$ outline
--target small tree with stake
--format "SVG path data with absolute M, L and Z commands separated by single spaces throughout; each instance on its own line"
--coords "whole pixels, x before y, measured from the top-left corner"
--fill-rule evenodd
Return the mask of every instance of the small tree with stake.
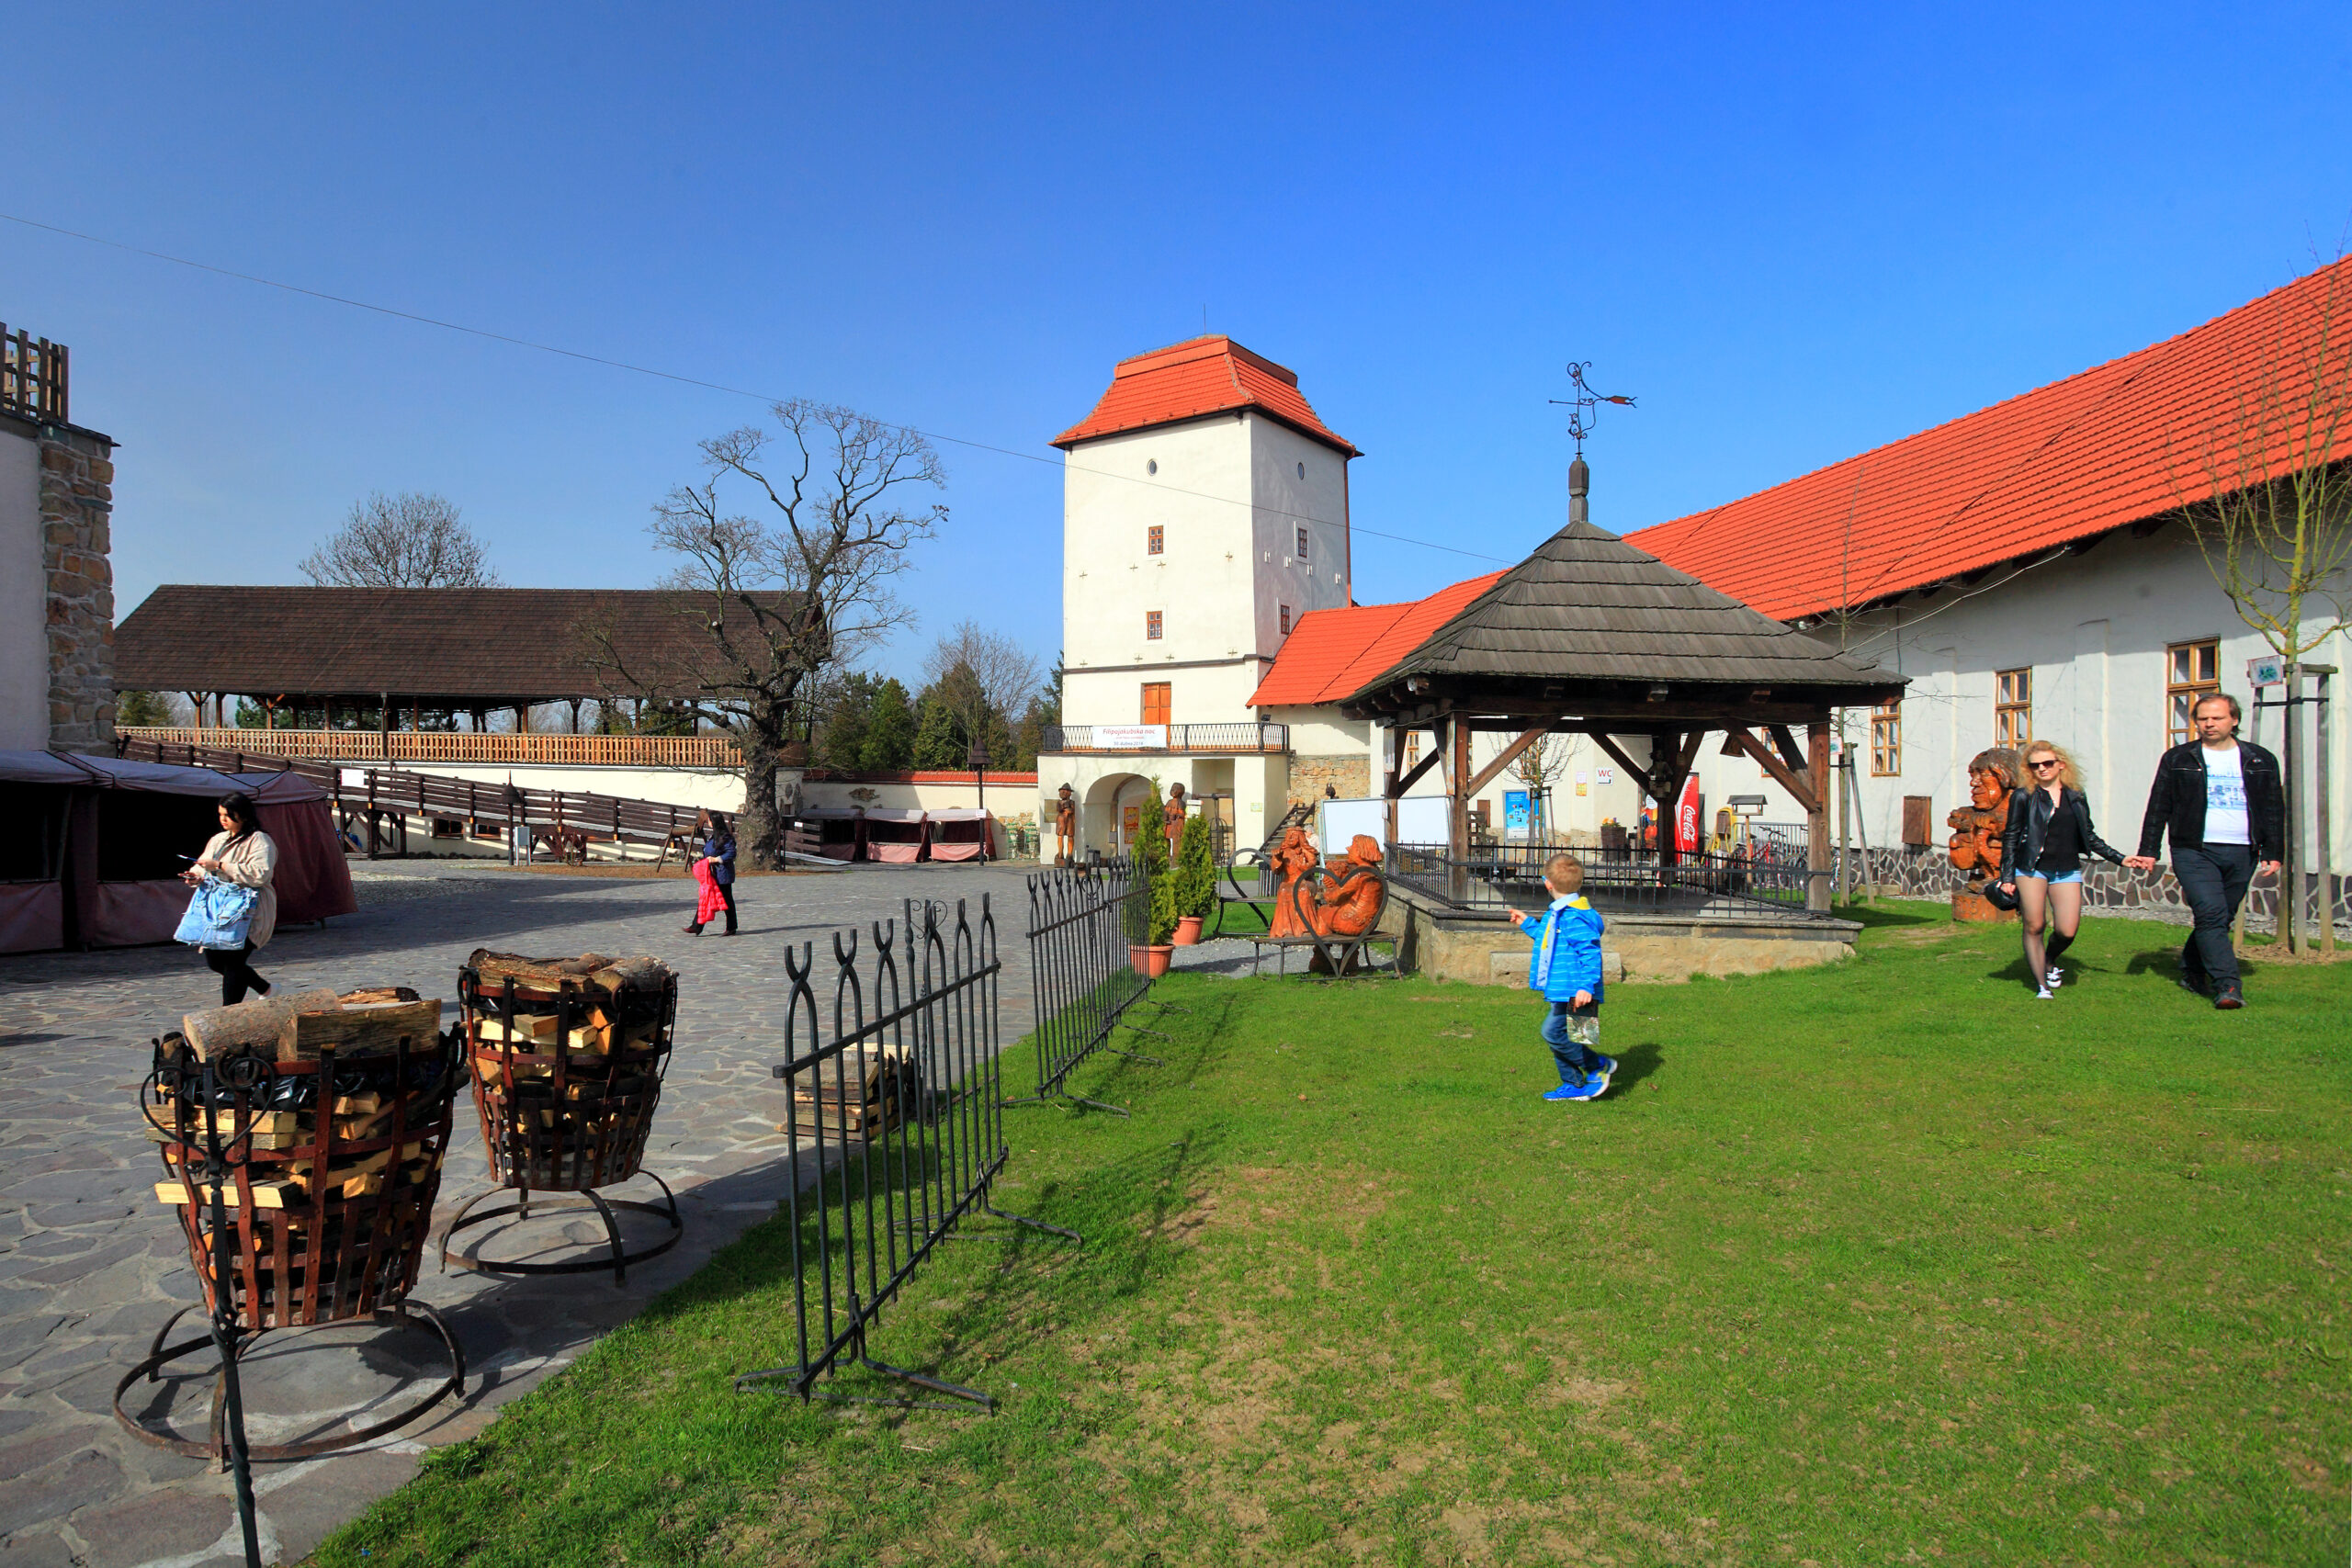
M 1168 944 L 1182 912 L 1179 906 L 1177 878 L 1171 874 L 1165 836 L 1159 817 L 1160 792 L 1157 778 L 1151 780 L 1151 809 L 1139 815 L 1139 831 L 1132 854 L 1139 874 L 1147 880 L 1150 890 L 1145 930 L 1139 937 L 1132 931 L 1129 938 L 1156 946 Z
M 2239 615 L 2280 657 L 2290 698 L 2300 698 L 2302 682 L 2297 660 L 2347 625 L 2346 558 L 2352 558 L 2352 257 L 2342 255 L 2267 302 L 2252 359 L 2190 455 L 2175 454 L 2173 484 L 2183 499 L 2177 512 L 2194 536 L 2213 577 Z M 2299 757 L 2300 707 L 2288 706 L 2282 750 L 2288 807 L 2281 882 L 2280 931 L 2293 952 L 2306 948 Z
M 658 507 L 650 533 L 683 561 L 665 585 L 675 594 L 679 612 L 707 633 L 696 656 L 681 668 L 657 667 L 639 649 L 621 645 L 609 626 L 585 626 L 592 661 L 619 691 L 683 694 L 694 713 L 731 731 L 743 752 L 745 793 L 738 842 L 752 864 L 772 869 L 781 861 L 775 783 L 780 762 L 820 673 L 911 618 L 890 589 L 912 546 L 932 535 L 947 512 L 940 505 L 910 510 L 899 503 L 901 486 L 943 486 L 944 473 L 931 445 L 919 433 L 829 405 L 799 400 L 773 405 L 779 434 L 751 425 L 701 443 L 704 479 L 674 489 Z M 722 489 L 747 486 L 764 509 L 758 517 L 732 512 Z
M 1181 917 L 1199 917 L 1205 920 L 1215 902 L 1216 881 L 1211 823 L 1204 812 L 1187 817 L 1178 846 L 1178 863 L 1172 874 L 1176 912 Z

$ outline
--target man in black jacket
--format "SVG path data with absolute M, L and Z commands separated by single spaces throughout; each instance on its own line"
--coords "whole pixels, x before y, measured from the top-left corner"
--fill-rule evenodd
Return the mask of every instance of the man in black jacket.
M 2194 929 L 2180 955 L 2182 985 L 2212 997 L 2218 1009 L 2233 1010 L 2244 1005 L 2239 970 L 2228 931 L 2256 870 L 2277 874 L 2283 852 L 2285 822 L 2281 769 L 2275 756 L 2265 749 L 2234 739 L 2242 713 L 2235 698 L 2217 694 L 2199 699 L 2191 714 L 2199 739 L 2170 749 L 2159 761 L 2143 822 L 2139 853 L 2124 863 L 2138 869 L 2154 869 L 2162 839 L 2169 831 L 2176 876 L 2195 917 Z

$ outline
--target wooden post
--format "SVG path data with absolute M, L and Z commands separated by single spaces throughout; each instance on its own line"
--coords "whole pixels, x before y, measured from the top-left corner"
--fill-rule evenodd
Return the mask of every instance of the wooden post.
M 1472 778 L 1471 759 L 1472 716 L 1464 711 L 1453 713 L 1448 763 L 1452 800 L 1449 819 L 1450 901 L 1460 907 L 1468 897 L 1469 815 L 1469 785 Z
M 1811 912 L 1826 912 L 1830 907 L 1831 891 L 1827 875 L 1830 867 L 1829 820 L 1829 727 L 1826 714 L 1809 723 L 1807 762 L 1813 806 L 1808 815 L 1806 909 Z
M 1384 774 L 1383 794 L 1385 804 L 1385 842 L 1393 849 L 1397 838 L 1399 780 L 1403 730 L 1394 723 L 1384 728 Z
M 379 757 L 388 762 L 390 759 L 390 713 L 389 693 L 380 693 L 379 697 Z
M 2335 910 L 2337 881 L 2333 865 L 2330 773 L 2331 741 L 2329 682 L 2335 667 L 2308 664 L 2302 667 L 2315 677 L 2314 798 L 2321 952 L 2331 958 L 2335 951 Z

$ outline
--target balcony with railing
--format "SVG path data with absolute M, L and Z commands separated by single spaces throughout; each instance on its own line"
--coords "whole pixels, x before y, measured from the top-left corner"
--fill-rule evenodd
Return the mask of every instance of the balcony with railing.
M 1281 753 L 1288 749 L 1287 726 L 1277 723 L 1247 722 L 1209 724 L 1108 725 L 1052 726 L 1046 728 L 1042 753 L 1202 753 L 1217 754 Z
M 0 412 L 37 422 L 68 423 L 69 408 L 69 355 L 66 347 L 29 334 L 20 328 L 12 334 L 4 323 L 0 323 Z

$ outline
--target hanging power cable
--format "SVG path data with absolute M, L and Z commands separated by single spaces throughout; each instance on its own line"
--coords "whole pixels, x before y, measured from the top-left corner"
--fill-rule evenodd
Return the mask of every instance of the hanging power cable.
M 251 274 L 8 213 L 0 213 L 0 220 L 152 259 L 327 302 L 514 346 L 721 393 L 773 403 L 789 400 L 779 396 L 599 355 Z M 1255 502 L 1199 491 L 1142 477 L 1086 468 L 1090 474 L 1234 505 L 1246 506 L 1305 523 L 1333 523 L 1337 520 L 1256 506 Z M 1048 466 L 1060 466 L 1061 460 L 980 441 L 925 430 L 908 424 L 884 422 L 925 439 Z M 1354 533 L 1478 559 L 1501 562 L 1502 558 L 1365 527 L 1351 522 L 1346 525 Z

